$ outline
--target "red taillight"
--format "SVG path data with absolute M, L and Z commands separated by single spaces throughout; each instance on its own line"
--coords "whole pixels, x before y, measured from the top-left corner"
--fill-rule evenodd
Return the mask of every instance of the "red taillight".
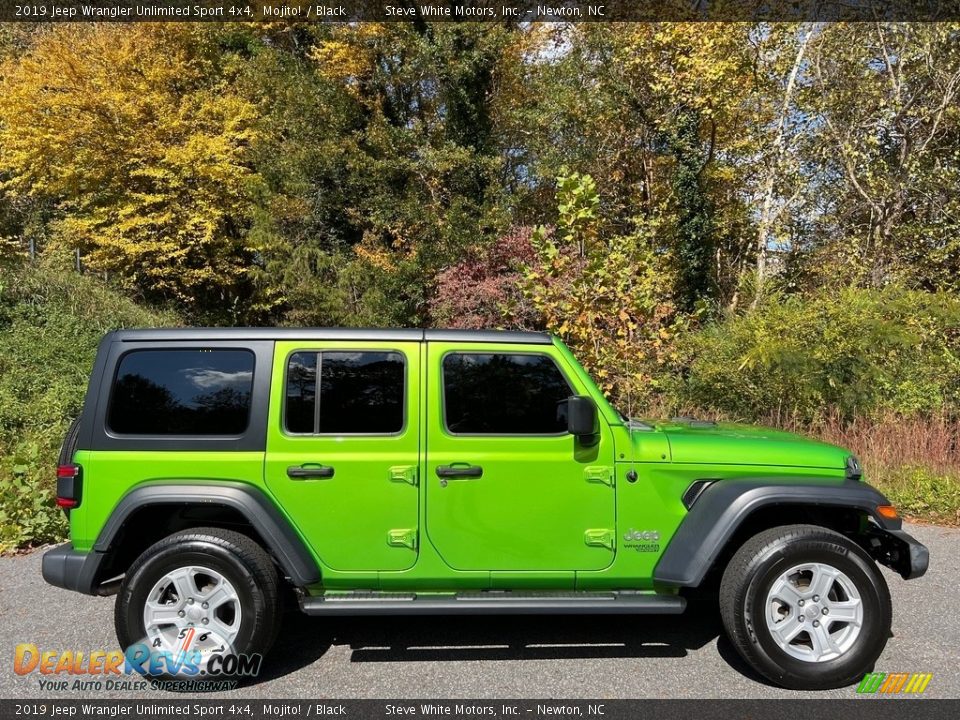
M 58 465 L 57 472 L 57 492 L 56 505 L 65 509 L 75 508 L 80 504 L 82 483 L 81 478 L 82 470 L 81 466 L 72 464 Z

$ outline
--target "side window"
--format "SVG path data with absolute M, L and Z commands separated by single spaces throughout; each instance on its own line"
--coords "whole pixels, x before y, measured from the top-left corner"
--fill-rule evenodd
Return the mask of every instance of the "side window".
M 285 427 L 290 433 L 314 433 L 316 418 L 316 390 L 318 355 L 314 353 L 295 353 L 289 358 L 287 370 L 285 411 Z
M 127 353 L 121 358 L 112 390 L 107 419 L 109 429 L 117 435 L 194 435 L 198 436 L 239 435 L 247 429 L 250 413 L 255 357 L 251 351 L 228 349 L 163 349 L 159 350 L 137 350 Z
M 566 399 L 574 393 L 551 357 L 536 354 L 474 353 L 453 353 L 445 356 L 443 362 L 444 418 L 446 429 L 452 434 L 477 434 L 546 435 L 566 432 Z
M 392 434 L 400 432 L 404 425 L 405 365 L 403 355 L 397 352 L 351 351 L 295 352 L 288 361 L 284 415 L 284 426 L 288 432 L 298 434 Z

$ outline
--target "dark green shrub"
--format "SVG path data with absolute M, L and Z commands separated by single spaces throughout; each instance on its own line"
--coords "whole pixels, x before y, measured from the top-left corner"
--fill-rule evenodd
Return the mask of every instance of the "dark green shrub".
M 683 370 L 672 385 L 672 399 L 677 405 L 695 407 L 744 420 L 790 417 L 809 422 L 833 413 L 845 420 L 890 412 L 908 416 L 930 413 L 956 414 L 960 406 L 960 299 L 953 295 L 924 293 L 893 287 L 881 290 L 848 289 L 836 295 L 774 297 L 744 314 L 722 319 L 679 341 Z
M 53 506 L 57 452 L 69 422 L 79 413 L 97 344 L 105 332 L 119 327 L 168 325 L 177 322 L 172 315 L 146 310 L 94 278 L 85 277 L 55 264 L 36 266 L 0 266 L 0 550 L 57 540 L 65 534 L 64 514 Z

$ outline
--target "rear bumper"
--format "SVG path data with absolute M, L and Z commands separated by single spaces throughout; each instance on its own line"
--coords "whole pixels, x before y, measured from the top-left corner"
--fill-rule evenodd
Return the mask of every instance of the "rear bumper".
M 41 570 L 44 580 L 51 585 L 70 590 L 92 595 L 105 594 L 96 583 L 97 574 L 104 555 L 95 551 L 84 553 L 75 550 L 71 543 L 65 543 L 46 552 L 42 558 Z
M 896 571 L 905 579 L 912 579 L 920 577 L 925 574 L 929 564 L 929 553 L 928 548 L 901 529 L 884 529 L 877 527 L 871 527 L 866 536 L 865 548 L 876 561 Z

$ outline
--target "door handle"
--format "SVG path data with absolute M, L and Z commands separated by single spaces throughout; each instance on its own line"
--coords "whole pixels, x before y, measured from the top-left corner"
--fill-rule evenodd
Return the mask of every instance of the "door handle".
M 334 477 L 334 468 L 330 466 L 318 465 L 303 465 L 299 466 L 289 466 L 286 471 L 288 476 L 293 479 L 330 478 Z
M 436 468 L 436 475 L 442 479 L 457 478 L 480 478 L 483 474 L 483 469 L 481 466 L 464 464 L 455 464 L 453 465 L 441 465 Z

